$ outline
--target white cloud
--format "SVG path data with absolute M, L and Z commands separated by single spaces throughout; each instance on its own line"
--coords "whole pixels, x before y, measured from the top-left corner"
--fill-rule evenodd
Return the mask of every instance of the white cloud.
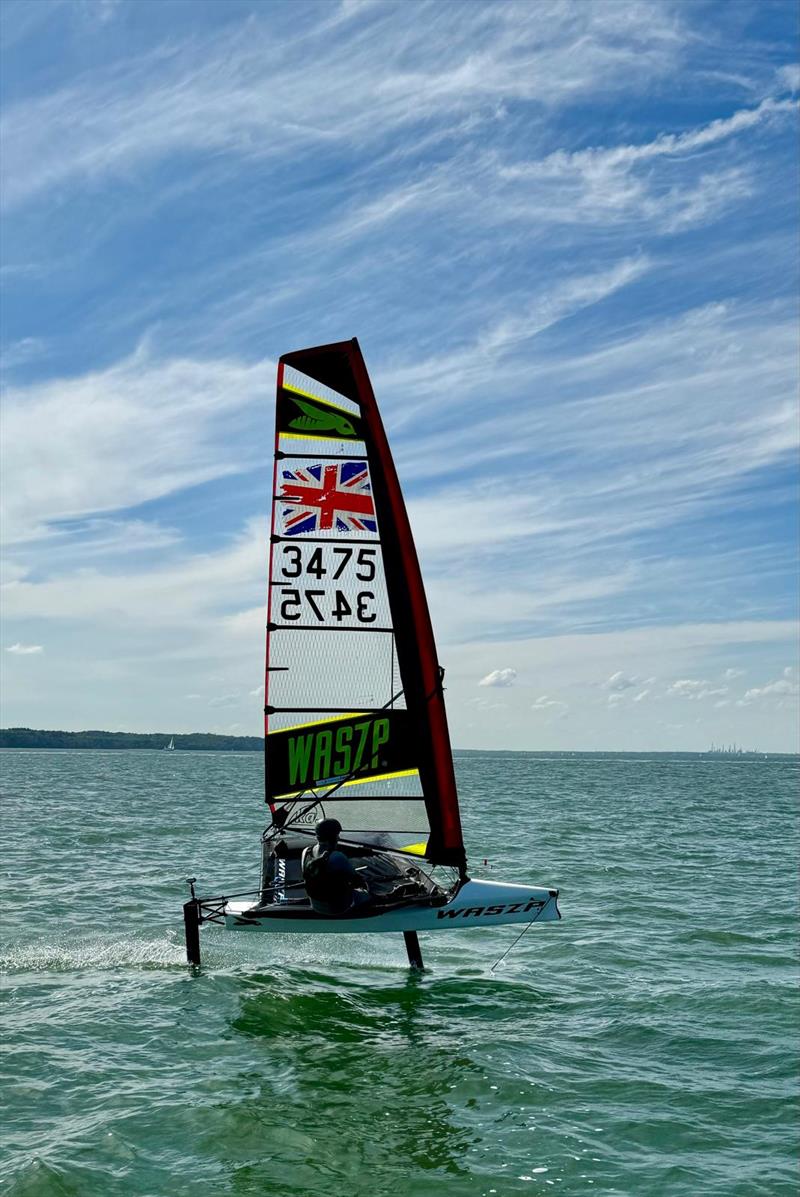
M 42 645 L 28 645 L 21 643 L 14 643 L 6 648 L 7 652 L 17 655 L 25 655 L 38 654 L 44 651 Z
M 798 110 L 796 101 L 769 97 L 753 109 L 743 109 L 729 116 L 679 134 L 661 134 L 649 142 L 553 152 L 542 159 L 501 167 L 500 176 L 519 186 L 535 184 L 528 197 L 531 216 L 535 211 L 541 219 L 553 222 L 611 224 L 636 220 L 654 225 L 660 232 L 675 232 L 716 218 L 726 207 L 751 195 L 754 183 L 746 171 L 735 165 L 706 170 L 696 175 L 690 170 L 693 160 L 722 142 L 762 125 L 785 120 Z M 677 160 L 684 168 L 678 180 L 657 166 Z
M 456 355 L 420 361 L 417 365 L 381 374 L 382 392 L 402 403 L 403 419 L 416 420 L 434 397 L 439 410 L 449 402 L 471 403 L 475 416 L 421 442 L 400 440 L 396 448 L 404 479 L 441 478 L 442 463 L 456 459 L 464 469 L 496 470 L 492 445 L 503 462 L 515 457 L 524 468 L 524 449 L 534 443 L 538 454 L 555 463 L 518 502 L 514 522 L 501 518 L 495 485 L 473 483 L 474 509 L 463 519 L 456 508 L 439 534 L 436 515 L 440 494 L 411 502 L 429 513 L 430 536 L 466 543 L 473 527 L 506 537 L 522 528 L 538 534 L 556 530 L 589 543 L 646 528 L 663 527 L 695 511 L 708 515 L 730 507 L 732 490 L 754 471 L 789 461 L 799 445 L 794 395 L 797 387 L 797 332 L 793 312 L 713 303 L 675 319 L 642 328 L 599 350 L 537 359 L 535 393 L 530 389 L 531 361 L 524 355 L 506 357 L 502 368 L 507 399 L 502 409 L 486 412 L 482 399 L 497 370 L 497 361 L 474 345 Z M 756 390 L 762 398 L 756 411 L 751 400 Z M 417 404 L 407 402 L 410 392 L 418 396 Z
M 2 448 L 3 454 L 3 535 L 7 542 L 43 536 L 54 521 L 73 520 L 136 505 L 229 473 L 253 458 L 245 438 L 237 442 L 236 431 L 247 433 L 247 406 L 273 397 L 274 368 L 266 363 L 248 366 L 230 361 L 154 360 L 144 348 L 108 369 L 73 378 L 9 389 L 4 399 Z
M 622 671 L 616 671 L 602 684 L 602 688 L 614 692 L 620 693 L 637 685 L 639 679 L 635 676 L 628 676 Z
M 741 703 L 745 704 L 769 698 L 776 698 L 780 699 L 797 697 L 800 692 L 796 670 L 791 667 L 786 667 L 781 677 L 760 687 L 754 687 L 746 691 Z
M 418 6 L 410 23 L 401 9 L 381 5 L 353 11 L 341 38 L 327 12 L 316 24 L 301 21 L 291 35 L 276 39 L 267 25 L 251 19 L 227 36 L 195 37 L 151 55 L 114 63 L 58 92 L 20 102 L 9 109 L 4 123 L 5 203 L 18 204 L 40 191 L 112 175 L 126 177 L 169 155 L 234 155 L 241 158 L 297 158 L 337 144 L 366 149 L 401 131 L 419 127 L 419 137 L 430 136 L 430 125 L 497 109 L 506 100 L 534 101 L 549 109 L 601 89 L 607 94 L 640 79 L 649 82 L 670 67 L 679 48 L 675 17 L 666 6 L 626 7 L 624 22 L 616 6 L 564 5 L 543 0 L 536 5 L 463 6 L 457 21 L 447 20 L 445 36 L 431 36 L 431 26 L 443 26 L 439 5 Z
M 704 148 L 777 117 L 790 115 L 799 109 L 796 101 L 766 98 L 756 108 L 739 110 L 730 117 L 718 119 L 706 125 L 681 134 L 661 134 L 652 141 L 645 144 L 592 148 L 571 152 L 559 150 L 540 161 L 526 164 L 520 171 L 529 176 L 557 176 L 577 171 L 600 174 L 611 168 L 666 156 L 681 156 Z
M 493 543 L 518 540 L 534 535 L 551 533 L 563 526 L 561 514 L 535 491 L 521 497 L 513 521 L 505 518 L 508 509 L 507 500 L 490 484 L 477 481 L 468 488 L 461 486 L 440 486 L 435 493 L 409 500 L 410 514 L 418 549 L 449 553 L 466 548 L 473 550 L 478 543 Z
M 666 692 L 668 696 L 695 699 L 708 688 L 709 682 L 704 679 L 694 679 L 688 678 L 674 681 L 668 688 Z
M 618 262 L 607 270 L 593 274 L 567 278 L 529 303 L 523 313 L 507 317 L 481 334 L 478 344 L 478 350 L 490 354 L 503 351 L 538 334 L 555 324 L 591 305 L 598 303 L 643 276 L 651 267 L 650 259 L 643 255 Z
M 566 702 L 551 698 L 547 695 L 540 695 L 531 706 L 531 710 L 538 712 L 548 712 L 552 720 L 545 720 L 545 724 L 553 720 L 563 720 L 567 715 L 569 710 L 569 706 Z
M 704 679 L 681 679 L 672 683 L 666 692 L 667 697 L 676 697 L 698 702 L 709 698 L 727 694 L 730 690 L 727 685 L 715 686 Z
M 688 667 L 699 660 L 731 659 L 731 648 L 746 646 L 751 653 L 757 646 L 762 653 L 783 655 L 796 640 L 796 627 L 793 621 L 748 620 L 723 622 L 662 625 L 581 633 L 519 637 L 449 646 L 441 656 L 448 669 L 448 683 L 451 688 L 457 684 L 470 694 L 474 693 L 474 678 L 489 670 L 501 652 L 507 659 L 513 654 L 520 676 L 543 678 L 542 692 L 557 692 L 567 686 L 581 689 L 586 695 L 597 694 L 597 677 L 622 660 L 636 662 L 642 673 L 663 675 L 676 667 Z
M 510 687 L 514 682 L 517 676 L 517 672 L 512 668 L 494 669 L 477 683 L 481 686 L 492 687 Z
M 787 64 L 778 69 L 777 75 L 780 84 L 793 93 L 800 91 L 800 65 L 794 63 Z
M 724 672 L 723 677 L 727 680 L 733 680 L 746 674 L 746 670 L 737 668 L 727 668 Z
M 141 630 L 164 629 L 200 632 L 203 636 L 229 634 L 229 622 L 224 616 L 244 610 L 258 614 L 247 626 L 254 640 L 260 623 L 263 635 L 263 605 L 256 610 L 255 603 L 260 599 L 264 581 L 264 519 L 256 518 L 223 548 L 214 553 L 176 554 L 159 566 L 138 570 L 113 571 L 96 568 L 65 571 L 52 578 L 32 580 L 25 575 L 13 577 L 3 588 L 3 603 L 6 619 L 56 619 L 82 623 L 109 622 L 112 626 L 122 619 Z
M 7 371 L 35 360 L 43 354 L 45 348 L 43 340 L 37 337 L 26 337 L 10 344 L 0 352 L 0 369 Z
M 459 5 L 419 4 L 416 23 L 398 5 L 353 3 L 307 7 L 288 26 L 267 6 L 242 21 L 138 41 L 136 47 L 34 80 L 8 108 L 6 203 L 19 211 L 12 284 L 27 288 L 11 361 L 42 352 L 34 373 L 64 360 L 75 375 L 11 391 L 4 530 L 18 542 L 9 572 L 7 641 L 46 643 L 52 694 L 80 693 L 103 711 L 147 709 L 194 692 L 193 716 L 211 700 L 243 704 L 215 717 L 258 720 L 264 616 L 264 528 L 273 382 L 272 364 L 227 356 L 359 333 L 368 349 L 418 541 L 450 690 L 460 708 L 512 658 L 523 680 L 475 701 L 522 746 L 566 705 L 550 695 L 566 692 L 582 734 L 602 736 L 616 716 L 615 738 L 655 724 L 668 684 L 643 675 L 698 681 L 688 711 L 705 719 L 717 696 L 729 704 L 724 666 L 746 660 L 756 681 L 779 673 L 785 547 L 743 538 L 738 560 L 719 546 L 744 510 L 758 528 L 796 447 L 796 319 L 791 303 L 763 299 L 785 278 L 778 185 L 793 109 L 778 98 L 732 114 L 731 83 L 761 97 L 773 62 L 743 52 L 739 69 L 754 78 L 708 86 L 730 26 L 723 17 L 711 52 L 689 7 L 667 3 Z M 188 259 L 177 238 L 163 282 L 148 266 L 154 228 L 168 236 L 191 194 L 224 200 L 234 189 L 239 219 L 213 240 L 199 208 Z M 661 77 L 725 117 L 694 128 L 653 125 Z M 737 204 L 736 225 L 701 237 L 653 241 L 653 236 L 708 224 Z M 53 272 L 65 322 L 51 328 L 53 305 L 31 300 Z M 114 361 L 149 324 L 159 348 Z M 782 695 L 730 717 L 766 721 Z M 77 246 L 68 265 L 50 251 L 70 238 Z M 133 277 L 122 245 L 141 248 Z M 271 195 L 268 223 L 257 219 L 262 195 Z
M 121 9 L 123 0 L 87 0 L 83 0 L 81 7 L 87 19 L 95 21 L 100 25 L 104 25 L 112 21 Z
M 711 222 L 735 204 L 751 197 L 756 189 L 756 185 L 747 171 L 735 168 L 704 173 L 695 185 L 669 188 L 663 195 L 643 205 L 643 215 L 653 220 L 661 233 L 676 233 Z

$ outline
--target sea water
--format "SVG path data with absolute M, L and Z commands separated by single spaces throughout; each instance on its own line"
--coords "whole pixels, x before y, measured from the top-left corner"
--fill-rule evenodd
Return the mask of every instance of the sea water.
M 518 927 L 423 934 L 424 975 L 409 972 L 401 936 L 264 936 L 203 929 L 203 971 L 195 976 L 185 966 L 181 919 L 186 874 L 197 875 L 201 892 L 248 890 L 258 882 L 262 763 L 258 754 L 6 751 L 0 755 L 4 798 L 4 1022 L 6 1039 L 2 1181 L 7 1197 L 267 1197 L 504 1197 L 519 1194 L 777 1197 L 797 1193 L 797 759 L 603 755 L 463 754 L 456 761 L 472 875 L 560 887 L 563 922 L 531 927 L 494 972 L 491 968 L 520 932 Z

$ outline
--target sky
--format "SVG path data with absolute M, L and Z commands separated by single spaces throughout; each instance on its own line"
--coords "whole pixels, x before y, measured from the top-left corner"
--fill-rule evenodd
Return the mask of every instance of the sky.
M 2 8 L 2 533 L 3 539 L 2 724 L 45 728 L 261 733 L 266 555 L 276 360 L 282 352 L 357 335 L 368 364 L 406 496 L 430 600 L 455 747 L 545 750 L 705 750 L 713 741 L 772 751 L 798 751 L 797 589 L 798 13 L 789 0 L 539 0 L 535 3 L 355 0 L 275 1 L 4 0 Z

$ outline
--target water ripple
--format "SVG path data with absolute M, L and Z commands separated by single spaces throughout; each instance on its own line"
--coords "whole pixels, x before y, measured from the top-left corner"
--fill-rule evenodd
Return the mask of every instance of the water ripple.
M 681 758 L 462 756 L 457 761 L 468 844 L 476 875 L 558 885 L 565 922 L 531 930 L 494 972 L 491 968 L 518 932 L 445 931 L 423 939 L 428 972 L 408 974 L 401 937 L 240 936 L 210 926 L 203 933 L 204 970 L 193 976 L 184 965 L 180 913 L 188 872 L 209 889 L 250 889 L 257 872 L 260 762 L 256 754 L 5 752 L 2 759 L 5 788 L 6 882 L 3 1009 L 8 1049 L 2 1079 L 9 1103 L 2 1180 L 10 1197 L 263 1197 L 277 1193 L 302 1197 L 511 1197 L 552 1193 L 639 1197 L 788 1197 L 795 1192 L 797 1006 L 795 761 L 705 762 Z

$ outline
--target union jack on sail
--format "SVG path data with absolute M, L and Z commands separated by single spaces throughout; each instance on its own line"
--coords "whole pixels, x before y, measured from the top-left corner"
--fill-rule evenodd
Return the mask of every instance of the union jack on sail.
M 337 464 L 317 464 L 281 471 L 281 488 L 277 499 L 282 503 L 281 511 L 284 535 L 298 535 L 322 531 L 351 532 L 377 532 L 377 526 L 367 463 L 363 461 L 345 461 Z

